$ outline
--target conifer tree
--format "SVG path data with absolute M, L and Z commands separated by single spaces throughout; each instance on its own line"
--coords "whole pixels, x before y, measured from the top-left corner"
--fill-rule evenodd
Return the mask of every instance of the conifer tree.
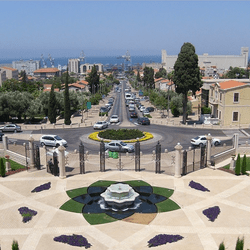
M 223 241 L 221 244 L 220 242 L 219 249 L 220 250 L 225 250 L 225 246 Z
M 19 246 L 17 241 L 14 240 L 12 244 L 12 250 L 19 250 Z
M 188 92 L 192 91 L 193 95 L 195 95 L 196 91 L 200 89 L 202 85 L 200 70 L 199 66 L 198 65 L 198 57 L 196 53 L 195 52 L 195 47 L 190 43 L 184 43 L 179 54 L 174 66 L 174 71 L 173 80 L 175 85 L 176 91 L 179 94 L 183 93 L 183 124 L 187 123 L 186 122 L 187 114 Z
M 237 175 L 240 175 L 241 171 L 240 156 L 240 154 L 238 154 L 236 162 L 235 170 L 235 174 Z
M 246 173 L 246 154 L 244 154 L 244 155 L 241 168 L 241 172 L 244 176 Z
M 67 69 L 65 86 L 64 97 L 64 121 L 65 125 L 70 125 L 71 123 L 70 116 L 71 118 L 70 107 L 69 90 L 68 85 L 68 78 L 69 76 L 68 71 L 68 67 Z
M 4 165 L 3 158 L 0 158 L 0 173 L 2 177 L 5 177 L 6 171 L 6 169 Z
M 239 236 L 236 243 L 236 247 L 235 250 L 243 250 L 244 246 L 244 237 L 241 239 L 239 239 Z
M 54 84 L 52 84 L 52 85 L 49 98 L 48 116 L 48 118 L 51 124 L 52 123 L 56 123 L 56 113 L 57 103 L 54 90 Z

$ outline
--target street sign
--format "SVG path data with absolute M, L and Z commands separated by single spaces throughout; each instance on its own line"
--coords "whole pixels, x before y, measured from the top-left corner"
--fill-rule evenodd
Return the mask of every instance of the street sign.
M 87 109 L 91 109 L 91 102 L 87 102 Z

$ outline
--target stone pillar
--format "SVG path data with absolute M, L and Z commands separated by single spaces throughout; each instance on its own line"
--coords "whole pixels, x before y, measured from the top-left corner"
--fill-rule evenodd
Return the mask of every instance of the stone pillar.
M 29 165 L 30 169 L 34 169 L 35 168 L 34 157 L 34 138 L 31 136 L 30 135 L 29 142 L 30 158 L 30 160 Z
M 238 153 L 238 147 L 239 139 L 239 135 L 240 134 L 236 133 L 234 135 L 234 142 L 233 143 L 235 144 L 233 145 L 235 149 L 235 155 L 239 154 Z
M 176 152 L 175 163 L 175 176 L 176 178 L 180 178 L 181 176 L 181 151 L 183 147 L 182 147 L 179 142 L 175 147 Z
M 230 157 L 233 159 L 231 159 L 230 166 L 230 170 L 235 170 L 235 157 L 237 156 L 234 155 Z
M 212 137 L 210 133 L 206 136 L 207 142 L 207 158 L 208 166 L 211 166 L 211 151 Z
M 8 137 L 4 135 L 3 138 L 2 136 L 4 150 L 4 151 L 6 155 L 6 150 L 8 150 Z
M 61 146 L 59 146 L 58 149 L 59 155 L 58 153 L 59 169 L 59 178 L 63 179 L 66 178 L 65 169 L 65 147 Z

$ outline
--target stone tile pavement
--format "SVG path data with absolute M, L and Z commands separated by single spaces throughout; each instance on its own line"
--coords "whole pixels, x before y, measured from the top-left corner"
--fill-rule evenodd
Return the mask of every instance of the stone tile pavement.
M 181 178 L 177 178 L 163 174 L 156 174 L 148 172 L 120 171 L 109 171 L 102 173 L 98 172 L 72 176 L 62 180 L 47 173 L 46 170 L 23 172 L 4 178 L 0 178 L 0 245 L 2 250 L 10 250 L 13 239 L 17 240 L 21 250 L 42 250 L 47 249 L 60 250 L 77 248 L 62 243 L 54 242 L 53 238 L 62 234 L 80 234 L 87 238 L 92 245 L 91 249 L 129 250 L 148 249 L 146 242 L 157 234 L 180 234 L 185 238 L 178 242 L 156 247 L 160 249 L 216 250 L 223 240 L 228 250 L 233 250 L 238 236 L 245 238 L 245 249 L 250 248 L 250 201 L 249 196 L 250 178 L 246 176 L 237 176 L 218 170 L 206 168 L 187 175 Z M 89 225 L 81 214 L 63 211 L 58 208 L 69 199 L 67 195 L 66 190 L 87 186 L 98 180 L 106 180 L 123 181 L 135 179 L 144 180 L 152 185 L 174 189 L 174 193 L 171 198 L 182 208 L 171 212 L 160 213 L 147 225 L 119 221 L 101 225 Z M 26 206 L 39 212 L 30 222 L 24 224 L 17 209 L 22 206 Z M 211 222 L 202 214 L 202 210 L 217 205 L 221 208 L 221 212 L 215 221 Z M 190 188 L 188 183 L 192 180 L 198 182 L 207 187 L 211 192 L 203 192 Z M 37 193 L 30 193 L 33 188 L 49 181 L 51 182 L 51 189 Z

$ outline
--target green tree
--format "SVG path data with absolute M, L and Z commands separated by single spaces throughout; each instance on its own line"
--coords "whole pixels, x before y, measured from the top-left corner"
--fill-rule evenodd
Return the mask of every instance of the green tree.
M 19 250 L 19 246 L 17 241 L 13 240 L 12 246 L 12 250 Z
M 240 240 L 238 236 L 237 240 L 235 250 L 243 250 L 244 246 L 244 237 L 241 239 Z
M 146 88 L 147 89 L 153 89 L 155 88 L 154 81 L 154 71 L 152 67 L 148 68 L 150 67 L 145 67 L 144 70 L 144 74 L 143 79 L 144 85 Z
M 243 78 L 247 78 L 249 77 L 249 73 L 245 69 L 237 67 L 230 67 L 228 72 L 226 73 L 226 77 L 232 79 L 238 78 L 239 79 Z
M 137 78 L 136 78 L 138 82 L 141 82 L 140 72 L 138 70 L 137 74 Z
M 67 73 L 66 78 L 64 94 L 64 121 L 65 125 L 70 125 L 71 123 L 70 116 L 71 118 L 70 105 L 69 93 L 68 82 L 68 70 L 67 68 Z
M 5 177 L 6 171 L 6 167 L 5 169 L 3 158 L 0 158 L 0 173 L 2 177 Z
M 156 79 L 161 78 L 166 78 L 167 77 L 167 73 L 165 68 L 164 70 L 163 66 L 162 68 L 160 68 L 158 72 L 155 74 L 155 78 L 158 78 Z
M 48 118 L 51 124 L 55 124 L 56 122 L 56 115 L 57 103 L 54 90 L 54 84 L 52 84 L 52 85 L 49 98 L 49 105 L 48 114 Z
M 200 89 L 202 85 L 200 70 L 198 64 L 198 57 L 196 53 L 195 52 L 195 47 L 190 43 L 184 43 L 179 54 L 174 66 L 174 74 L 173 79 L 177 93 L 182 93 L 183 95 L 183 122 L 185 125 L 187 116 L 186 117 L 187 110 L 188 96 L 188 92 L 191 90 L 193 94 L 194 95 L 196 91 Z
M 220 250 L 225 250 L 225 246 L 223 241 L 221 244 L 220 242 L 219 249 Z
M 247 166 L 246 159 L 246 154 L 244 154 L 244 155 L 241 168 L 241 172 L 244 176 L 246 173 L 246 164 Z
M 240 160 L 241 162 L 240 155 L 241 154 L 238 154 L 236 162 L 235 170 L 235 174 L 238 175 L 240 175 L 241 171 L 241 165 Z
M 99 88 L 99 75 L 98 75 L 96 66 L 94 65 L 92 68 L 92 69 L 90 73 L 86 78 L 86 82 L 87 81 L 89 85 L 89 89 L 92 94 L 98 93 L 97 92 Z

